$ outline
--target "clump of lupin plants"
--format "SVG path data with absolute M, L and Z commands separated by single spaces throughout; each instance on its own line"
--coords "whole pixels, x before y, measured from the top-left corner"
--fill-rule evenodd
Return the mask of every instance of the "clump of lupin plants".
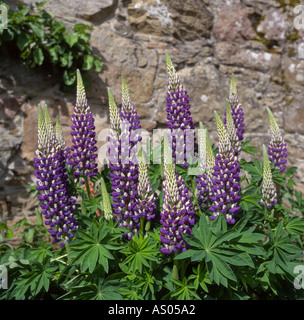
M 0 291 L 0 299 L 137 300 L 273 299 L 295 299 L 304 297 L 296 270 L 303 265 L 304 202 L 301 194 L 294 188 L 296 167 L 287 167 L 287 146 L 273 114 L 269 108 L 262 110 L 269 118 L 269 145 L 258 149 L 245 139 L 246 107 L 239 102 L 235 75 L 231 76 L 230 87 L 222 109 L 214 112 L 218 140 L 212 142 L 205 124 L 195 128 L 191 115 L 190 97 L 175 69 L 172 61 L 166 52 L 168 80 L 166 106 L 168 130 L 164 130 L 159 144 L 153 145 L 150 140 L 143 142 L 143 130 L 125 78 L 121 79 L 122 100 L 119 106 L 109 87 L 108 94 L 110 128 L 107 140 L 108 157 L 98 170 L 98 152 L 93 113 L 89 107 L 80 72 L 77 70 L 77 90 L 75 106 L 71 121 L 72 147 L 67 147 L 58 116 L 54 122 L 53 113 L 47 106 L 38 106 L 38 143 L 34 158 L 36 186 L 28 187 L 37 199 L 37 224 L 31 224 L 25 217 L 15 227 L 24 226 L 22 242 L 18 247 L 10 246 L 9 239 L 13 231 L 3 224 L 0 263 L 8 268 L 8 289 Z M 244 153 L 250 156 L 253 160 L 244 160 Z

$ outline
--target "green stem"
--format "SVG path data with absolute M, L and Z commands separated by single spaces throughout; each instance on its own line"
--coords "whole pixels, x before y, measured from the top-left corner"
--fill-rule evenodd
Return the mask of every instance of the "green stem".
M 196 197 L 196 176 L 194 176 L 192 180 L 192 188 L 193 196 Z
M 68 242 L 66 242 L 65 245 L 66 250 L 68 259 L 67 261 L 67 265 L 70 265 L 72 261 L 71 257 L 70 259 L 69 256 L 70 252 L 71 254 L 71 250 Z
M 144 219 L 146 219 L 142 216 L 140 219 L 140 228 L 139 237 L 141 243 L 143 241 L 144 227 Z
M 149 219 L 146 223 L 145 227 L 145 231 L 148 232 L 150 229 L 151 225 L 151 221 Z
M 172 275 L 172 279 L 179 280 L 179 276 L 178 272 L 179 268 L 178 264 L 178 260 L 174 260 Z M 175 252 L 174 256 L 175 258 L 177 254 Z
M 90 190 L 87 176 L 85 177 L 84 177 L 86 189 L 89 200 L 90 200 L 92 196 Z

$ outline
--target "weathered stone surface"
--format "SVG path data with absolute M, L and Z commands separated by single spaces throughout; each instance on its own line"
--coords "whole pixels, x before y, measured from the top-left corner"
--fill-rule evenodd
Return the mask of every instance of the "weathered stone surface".
M 52 11 L 55 15 L 62 18 L 73 17 L 77 17 L 82 18 L 86 20 L 93 21 L 98 21 L 103 19 L 107 17 L 111 13 L 115 6 L 116 0 L 92 0 L 88 1 L 74 0 L 54 0 L 50 3 L 46 2 L 45 7 L 48 11 Z M 28 0 L 16 1 L 8 1 L 14 4 L 21 2 L 27 5 L 32 5 L 38 1 L 34 0 Z
M 224 42 L 220 42 L 215 44 L 215 53 L 220 62 L 225 64 L 234 65 L 240 67 L 251 68 L 259 71 L 268 72 L 274 72 L 280 67 L 281 63 L 281 56 L 278 54 L 266 52 L 262 52 L 249 49 L 241 48 L 231 44 Z
M 97 29 L 93 30 L 91 44 L 98 49 L 103 58 L 106 62 L 106 66 L 99 76 L 104 88 L 100 87 L 100 83 L 96 86 L 92 85 L 88 91 L 88 96 L 105 100 L 107 99 L 106 86 L 111 88 L 119 105 L 121 98 L 121 75 L 124 74 L 127 83 L 130 89 L 132 101 L 136 103 L 142 103 L 149 102 L 152 98 L 154 81 L 157 67 L 157 55 L 155 51 L 149 50 L 144 46 L 139 43 L 123 37 L 107 29 L 101 32 Z
M 286 22 L 286 16 L 282 9 L 281 8 L 279 9 L 271 9 L 267 11 L 262 22 L 258 25 L 257 30 L 259 32 L 263 33 L 265 38 L 269 40 L 284 41 L 285 37 L 286 27 L 287 29 Z
M 303 101 L 304 97 L 303 93 L 298 95 L 297 95 L 292 103 L 288 104 L 284 109 L 284 130 L 288 132 L 293 132 L 299 134 L 304 135 L 304 114 Z
M 284 61 L 284 71 L 285 79 L 288 79 L 288 83 L 292 85 L 294 84 L 299 85 L 303 85 L 304 83 L 304 61 L 299 61 L 286 58 Z
M 143 0 L 134 0 L 128 5 L 128 10 L 130 26 L 134 31 L 157 35 L 175 35 L 182 39 L 189 40 L 194 40 L 203 37 L 209 37 L 212 26 L 213 15 L 202 2 L 193 0 L 181 1 L 155 0 L 141 1 Z
M 244 41 L 253 39 L 255 33 L 252 27 L 251 21 L 249 20 L 247 12 L 246 7 L 241 5 L 222 7 L 218 9 L 217 16 L 214 29 L 214 34 L 217 39 L 221 41 L 244 42 Z
M 0 112 L 2 112 L 5 116 L 5 117 L 9 119 L 13 119 L 17 113 L 21 110 L 21 106 L 23 99 L 21 98 L 7 97 L 3 97 L 5 98 L 0 98 Z

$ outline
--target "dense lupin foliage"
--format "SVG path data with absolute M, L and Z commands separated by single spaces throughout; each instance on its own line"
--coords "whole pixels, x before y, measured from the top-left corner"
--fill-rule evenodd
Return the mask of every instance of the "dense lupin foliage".
M 8 243 L 13 231 L 5 224 L 0 223 L 0 240 L 7 241 L 0 245 L 0 265 L 7 266 L 9 289 L 0 290 L 0 299 L 137 300 L 263 299 L 303 299 L 303 286 L 297 273 L 303 266 L 304 203 L 302 194 L 295 190 L 293 176 L 297 168 L 286 168 L 286 146 L 280 137 L 278 127 L 270 112 L 271 145 L 270 154 L 263 145 L 263 163 L 256 159 L 249 161 L 242 159 L 240 151 L 252 155 L 260 152 L 247 141 L 243 142 L 244 114 L 237 99 L 234 75 L 231 81 L 230 97 L 226 107 L 224 124 L 216 111 L 215 118 L 219 144 L 212 146 L 206 129 L 200 124 L 198 135 L 199 163 L 186 163 L 184 139 L 186 131 L 179 137 L 182 148 L 182 165 L 175 164 L 178 143 L 172 139 L 172 130 L 180 130 L 183 123 L 193 128 L 187 94 L 180 83 L 172 62 L 167 56 L 171 86 L 167 98 L 169 134 L 163 138 L 161 164 L 145 163 L 149 156 L 141 144 L 141 132 L 139 118 L 131 101 L 129 88 L 122 76 L 122 105 L 119 111 L 110 88 L 108 88 L 110 124 L 108 143 L 108 162 L 99 173 L 96 168 L 94 120 L 88 106 L 79 71 L 76 104 L 72 120 L 72 148 L 67 148 L 58 117 L 55 131 L 48 109 L 38 108 L 38 144 L 35 159 L 37 185 L 31 188 L 41 205 L 36 210 L 37 222 L 34 226 L 24 217 L 15 227 L 23 227 L 23 243 L 15 249 Z M 188 172 L 198 172 L 196 177 Z M 54 243 L 48 243 L 50 236 Z

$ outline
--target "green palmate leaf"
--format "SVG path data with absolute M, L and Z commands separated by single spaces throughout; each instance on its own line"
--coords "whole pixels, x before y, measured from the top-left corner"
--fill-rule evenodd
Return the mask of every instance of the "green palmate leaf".
M 80 280 L 79 284 L 75 285 L 70 284 L 68 287 L 69 292 L 59 298 L 65 300 L 69 299 L 78 300 L 122 300 L 122 297 L 120 293 L 121 288 L 121 284 L 119 279 L 114 279 L 110 276 L 106 278 L 104 272 L 101 268 L 97 267 L 93 273 L 86 276 L 84 280 Z
M 79 264 L 82 272 L 89 270 L 89 272 L 93 272 L 97 265 L 100 264 L 104 268 L 105 272 L 109 272 L 109 265 L 108 260 L 114 260 L 114 255 L 109 251 L 116 247 L 111 242 L 115 237 L 111 238 L 110 233 L 111 233 L 111 229 L 107 227 L 102 218 L 98 224 L 96 221 L 92 221 L 90 228 L 90 232 L 89 234 L 80 230 L 79 230 L 77 239 L 71 245 L 71 253 L 69 254 L 69 258 L 73 259 L 74 263 Z
M 262 247 L 261 241 L 266 235 L 255 232 L 255 227 L 245 228 L 249 217 L 243 218 L 232 228 L 228 230 L 224 217 L 220 216 L 212 223 L 209 218 L 202 214 L 197 228 L 193 228 L 193 236 L 187 235 L 185 237 L 186 242 L 190 244 L 191 248 L 175 257 L 178 260 L 189 258 L 193 261 L 205 261 L 210 280 L 219 285 L 228 286 L 228 281 L 232 281 L 237 282 L 237 275 L 231 266 L 247 266 L 253 268 L 255 267 L 252 256 L 257 255 L 264 255 L 265 251 Z
M 210 254 L 210 259 L 215 268 L 219 271 L 219 278 L 221 278 L 223 276 L 234 281 L 237 281 L 237 279 L 234 273 L 227 263 L 222 259 L 221 255 L 214 254 Z M 210 274 L 211 270 L 208 270 Z M 207 265 L 207 270 L 208 268 L 208 266 Z M 210 267 L 210 264 L 209 265 Z
M 13 295 L 17 298 L 23 298 L 24 294 L 35 297 L 43 288 L 47 292 L 49 288 L 50 282 L 53 278 L 53 274 L 57 268 L 56 266 L 51 266 L 49 262 L 43 263 L 43 264 L 36 261 L 33 261 L 29 266 L 30 269 L 21 270 L 21 274 L 18 278 L 14 283 L 15 287 L 13 291 Z
M 150 261 L 157 261 L 157 255 L 159 254 L 159 250 L 156 248 L 156 244 L 147 237 L 141 241 L 137 235 L 134 235 L 132 239 L 128 243 L 127 247 L 119 251 L 127 256 L 126 257 L 123 263 L 128 266 L 129 270 L 133 273 L 135 273 L 137 269 L 141 273 L 143 272 L 144 266 L 148 268 L 150 267 Z
M 286 228 L 287 231 L 292 234 L 296 234 L 303 235 L 304 233 L 304 222 L 303 218 L 302 218 L 295 216 L 288 220 L 288 221 L 285 228 Z
M 201 299 L 197 293 L 194 291 L 196 290 L 194 285 L 188 283 L 186 279 L 183 279 L 183 281 L 175 280 L 177 279 L 172 279 L 172 280 L 177 287 L 177 289 L 172 293 L 171 294 L 172 297 L 176 297 L 179 300 L 190 300 L 194 298 L 195 299 L 201 300 Z

